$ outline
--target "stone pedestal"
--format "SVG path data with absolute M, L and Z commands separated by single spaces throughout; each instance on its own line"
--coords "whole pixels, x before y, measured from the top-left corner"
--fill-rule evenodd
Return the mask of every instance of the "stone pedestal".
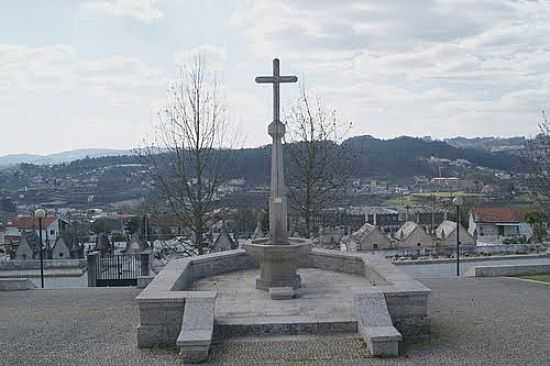
M 300 276 L 296 273 L 298 259 L 307 256 L 311 250 L 311 245 L 310 241 L 295 239 L 289 239 L 289 244 L 279 245 L 270 243 L 270 239 L 258 239 L 249 244 L 242 245 L 245 251 L 257 260 L 261 270 L 260 277 L 256 281 L 256 288 L 267 291 L 271 288 L 283 288 L 285 287 L 295 289 L 301 287 Z

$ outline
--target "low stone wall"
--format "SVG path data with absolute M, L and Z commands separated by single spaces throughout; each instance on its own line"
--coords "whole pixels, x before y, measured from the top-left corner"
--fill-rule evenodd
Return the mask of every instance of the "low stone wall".
M 508 254 L 529 254 L 545 252 L 548 248 L 542 244 L 498 244 L 500 245 L 477 246 L 474 248 L 473 253 L 484 255 L 491 254 L 489 255 Z
M 394 325 L 404 337 L 404 340 L 421 340 L 429 338 L 430 334 L 430 321 L 428 311 L 428 300 L 431 290 L 419 282 L 400 270 L 382 257 L 377 255 L 367 255 L 365 259 L 368 266 L 373 268 L 384 278 L 386 283 L 381 285 L 377 285 L 371 291 L 377 292 L 381 291 L 384 293 L 389 312 Z
M 203 256 L 195 257 L 190 261 L 190 267 L 191 283 L 200 279 L 226 273 L 257 268 L 258 266 L 254 258 L 246 254 L 245 250 L 239 249 L 238 250 L 226 251 Z
M 499 244 L 497 245 L 478 246 L 470 245 L 460 245 L 462 256 L 465 254 L 470 255 L 488 256 L 495 255 L 533 254 L 545 252 L 548 248 L 545 244 Z M 447 256 L 454 256 L 456 253 L 456 246 L 447 246 L 445 247 L 428 247 L 420 249 L 410 249 L 410 248 L 382 250 L 376 252 L 381 253 L 386 257 L 389 258 L 397 256 L 398 257 L 424 256 L 428 255 Z
M 35 287 L 31 280 L 26 278 L 7 278 L 5 279 L 0 279 L 0 291 L 8 291 L 27 290 L 35 288 Z
M 372 285 L 380 285 L 389 284 L 375 269 L 374 267 L 365 265 L 365 253 L 347 253 L 330 250 L 314 248 L 309 256 L 300 263 L 300 267 L 305 268 L 313 268 L 336 272 L 362 276 L 366 277 Z
M 140 316 L 140 323 L 137 330 L 137 339 L 138 347 L 168 346 L 174 346 L 179 334 L 187 299 L 207 296 L 212 296 L 212 292 L 198 291 L 189 291 L 193 281 L 203 278 L 233 271 L 251 269 L 257 266 L 253 258 L 249 257 L 244 250 L 238 249 L 230 251 L 201 256 L 173 260 L 166 266 L 136 298 Z
M 365 265 L 363 260 L 359 257 L 325 249 L 313 249 L 310 255 L 301 262 L 303 263 L 299 263 L 299 267 L 304 267 L 320 269 L 331 271 L 363 276 L 365 275 Z
M 78 268 L 86 268 L 87 264 L 85 259 L 46 259 L 43 261 L 45 269 L 55 269 Z M 11 260 L 0 262 L 0 271 L 5 270 L 29 270 L 40 269 L 40 260 Z
M 546 253 L 542 253 L 540 254 L 534 254 L 512 255 L 489 256 L 477 257 L 461 257 L 459 262 L 474 262 L 499 261 L 520 260 L 538 258 L 543 258 L 550 257 L 550 254 Z M 412 260 L 414 259 L 392 261 L 392 263 L 399 266 L 406 265 L 433 264 L 456 263 L 456 258 L 430 258 L 428 259 L 420 259 Z
M 467 276 L 478 277 L 499 277 L 510 276 L 535 275 L 539 274 L 550 273 L 550 265 L 538 264 L 540 265 L 512 265 L 490 266 L 484 266 L 472 267 L 466 274 Z

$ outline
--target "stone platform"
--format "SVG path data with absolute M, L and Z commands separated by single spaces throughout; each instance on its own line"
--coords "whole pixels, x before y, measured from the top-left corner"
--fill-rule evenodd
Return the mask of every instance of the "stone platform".
M 407 342 L 429 338 L 430 324 L 428 316 L 427 301 L 430 290 L 398 269 L 382 257 L 361 253 L 343 253 L 326 250 L 315 249 L 297 262 L 298 272 L 303 278 L 302 287 L 297 290 L 297 299 L 272 301 L 269 293 L 255 288 L 254 283 L 259 273 L 258 262 L 242 249 L 207 255 L 173 260 L 155 278 L 137 298 L 140 316 L 140 322 L 137 331 L 137 341 L 140 348 L 159 346 L 178 346 L 186 359 L 195 362 L 206 361 L 213 337 L 224 339 L 239 336 L 354 333 L 362 336 L 372 354 L 395 356 L 401 339 Z M 201 340 L 200 345 L 186 335 L 197 329 L 201 330 L 201 335 L 213 334 Z M 200 312 L 201 321 L 186 328 L 186 319 L 196 318 L 188 312 Z M 213 306 L 204 307 L 195 305 L 207 301 L 215 298 Z
M 325 271 L 312 268 L 303 268 L 298 271 L 304 284 L 297 292 L 297 298 L 283 301 L 272 301 L 268 293 L 255 289 L 254 285 L 259 271 L 254 269 L 205 278 L 194 283 L 193 289 L 203 291 L 216 291 L 218 295 L 215 312 L 217 336 L 225 337 L 252 335 L 313 334 L 350 333 L 357 332 L 357 322 L 353 307 L 353 296 L 364 292 L 365 286 L 371 286 L 364 277 L 342 273 Z

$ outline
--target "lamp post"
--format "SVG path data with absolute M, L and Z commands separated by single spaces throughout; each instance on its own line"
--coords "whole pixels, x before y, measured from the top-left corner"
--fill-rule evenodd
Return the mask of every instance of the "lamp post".
M 46 215 L 46 213 L 44 209 L 37 209 L 34 213 L 36 218 L 38 218 L 39 224 L 39 238 L 40 244 L 39 242 L 40 250 L 40 264 L 41 284 L 41 288 L 44 288 L 44 273 L 43 254 L 43 250 L 42 229 L 42 221 Z
M 457 223 L 456 232 L 456 272 L 458 278 L 460 275 L 460 206 L 464 205 L 463 204 L 463 200 L 462 197 L 458 196 L 453 199 L 453 203 L 456 207 L 456 225 Z

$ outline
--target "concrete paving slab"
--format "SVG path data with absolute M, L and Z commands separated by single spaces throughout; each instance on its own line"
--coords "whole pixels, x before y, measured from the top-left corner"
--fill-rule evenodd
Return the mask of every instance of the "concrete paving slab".
M 302 280 L 302 287 L 296 290 L 296 299 L 281 301 L 272 301 L 269 293 L 256 289 L 254 285 L 259 270 L 241 271 L 207 278 L 194 283 L 194 289 L 204 291 L 218 291 L 218 296 L 216 303 L 216 323 L 221 325 L 228 324 L 268 324 L 336 322 L 356 322 L 356 318 L 353 308 L 353 298 L 355 294 L 362 293 L 364 289 L 372 287 L 366 278 L 359 276 L 308 268 L 298 270 Z

